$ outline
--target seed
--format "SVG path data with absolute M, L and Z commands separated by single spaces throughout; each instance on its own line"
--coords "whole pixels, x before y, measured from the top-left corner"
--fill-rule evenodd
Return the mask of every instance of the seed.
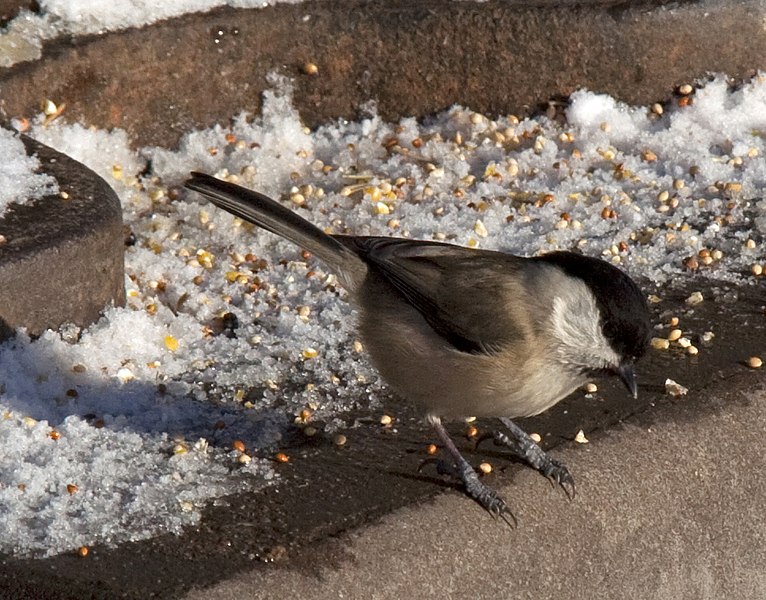
M 336 446 L 342 446 L 346 444 L 347 440 L 346 436 L 342 434 L 338 434 L 334 436 L 333 441 Z
M 359 353 L 363 352 L 364 348 L 364 347 L 361 341 L 357 340 L 355 340 L 352 345 L 354 352 Z
M 686 300 L 686 304 L 691 305 L 696 305 L 700 303 L 704 300 L 702 293 L 697 291 L 691 294 Z
M 678 339 L 678 345 L 682 347 L 683 348 L 688 348 L 692 346 L 690 338 L 682 337 Z
M 685 187 L 685 183 L 683 180 L 679 179 L 675 179 L 673 182 L 673 187 L 678 190 L 682 189 Z
M 657 159 L 657 155 L 651 150 L 644 150 L 642 153 L 642 159 L 646 162 L 655 162 Z
M 123 383 L 127 383 L 129 381 L 135 378 L 135 377 L 131 370 L 125 367 L 118 369 L 116 374 L 118 379 L 120 379 Z
M 314 76 L 318 74 L 318 66 L 311 62 L 307 62 L 303 65 L 302 69 L 305 75 Z
M 306 359 L 312 359 L 317 357 L 319 353 L 316 349 L 312 347 L 309 347 L 303 350 L 303 357 Z
M 60 439 L 61 433 L 54 429 L 48 433 L 48 437 L 55 441 L 59 439 Z
M 232 442 L 232 446 L 235 450 L 239 452 L 244 453 L 246 449 L 245 445 L 241 440 L 237 439 Z
M 247 454 L 243 454 L 245 453 L 239 455 L 237 459 L 239 463 L 245 465 L 249 464 L 252 460 L 252 457 Z
M 589 394 L 593 394 L 597 392 L 598 388 L 596 384 L 592 382 L 588 382 L 590 383 L 586 383 L 584 387 L 584 391 Z
M 167 335 L 164 339 L 164 343 L 168 350 L 174 352 L 178 349 L 179 345 L 178 340 L 171 335 Z
M 712 251 L 711 255 L 714 260 L 719 261 L 723 258 L 723 252 L 717 249 Z
M 691 256 L 684 259 L 683 262 L 684 267 L 689 270 L 694 271 L 699 268 L 699 262 L 696 256 Z
M 651 345 L 654 349 L 661 350 L 667 350 L 670 343 L 668 339 L 655 337 L 651 339 Z
M 574 439 L 574 441 L 578 443 L 585 444 L 589 442 L 589 441 L 585 435 L 583 429 L 579 430 Z
M 755 249 L 757 245 L 755 241 L 752 239 L 748 239 L 745 244 L 745 247 L 748 249 Z
M 678 93 L 684 96 L 686 96 L 690 95 L 693 91 L 693 87 L 689 84 L 681 84 L 678 89 Z
M 389 426 L 393 423 L 393 418 L 389 415 L 385 414 L 380 417 L 380 424 L 384 426 Z
M 473 425 L 469 425 L 466 429 L 465 433 L 467 437 L 472 438 L 477 436 L 478 434 L 478 429 L 474 426 Z
M 683 334 L 682 330 L 678 329 L 672 329 L 666 338 L 670 341 L 676 341 L 680 339 Z
M 78 549 L 78 553 L 80 557 L 87 557 L 89 553 L 89 548 L 86 546 L 82 546 Z
M 691 355 L 697 355 L 699 351 L 697 347 L 693 345 L 689 345 L 687 349 L 687 353 Z
M 662 115 L 664 111 L 662 105 L 658 103 L 654 103 L 651 107 L 651 111 L 655 114 L 658 115 Z
M 532 433 L 528 435 L 534 442 L 539 444 L 542 440 L 542 438 L 540 434 L 536 433 Z
M 438 449 L 437 445 L 433 444 L 429 444 L 426 449 L 427 454 L 432 455 L 437 454 L 435 453 L 439 450 Z
M 762 367 L 763 363 L 762 359 L 757 356 L 753 356 L 748 359 L 747 363 L 748 367 L 755 369 L 760 368 Z
M 476 234 L 483 238 L 488 236 L 488 232 L 485 226 L 481 220 L 477 220 L 474 226 L 474 230 Z
M 482 474 L 486 475 L 492 472 L 492 465 L 486 462 L 484 462 L 479 465 L 479 468 L 482 473 Z
M 275 456 L 275 460 L 278 462 L 283 463 L 288 463 L 290 459 L 288 455 L 282 452 L 278 452 Z
M 666 379 L 665 383 L 665 387 L 666 393 L 672 396 L 676 397 L 685 396 L 688 392 L 688 388 L 681 385 L 677 382 L 671 379 Z
M 754 276 L 760 276 L 762 275 L 764 270 L 762 265 L 760 264 L 753 264 L 751 267 L 751 271 Z
M 669 325 L 672 327 L 676 327 L 679 323 L 679 318 L 674 316 L 669 321 Z

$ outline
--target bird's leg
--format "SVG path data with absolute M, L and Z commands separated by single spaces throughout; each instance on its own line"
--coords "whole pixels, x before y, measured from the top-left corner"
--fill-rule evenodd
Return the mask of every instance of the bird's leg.
M 574 480 L 567 467 L 544 452 L 536 442 L 510 419 L 505 417 L 499 417 L 500 422 L 511 432 L 510 436 L 501 431 L 496 431 L 487 437 L 492 437 L 496 443 L 507 447 L 516 455 L 549 479 L 552 485 L 559 484 L 569 498 L 573 499 L 575 495 L 575 485 Z
M 476 472 L 461 454 L 438 417 L 430 416 L 429 420 L 441 442 L 451 456 L 454 462 L 448 466 L 438 463 L 437 468 L 440 473 L 448 473 L 461 480 L 464 485 L 467 494 L 481 505 L 494 517 L 500 517 L 513 527 L 516 523 L 516 519 L 507 506 L 504 500 L 491 488 L 480 481 Z

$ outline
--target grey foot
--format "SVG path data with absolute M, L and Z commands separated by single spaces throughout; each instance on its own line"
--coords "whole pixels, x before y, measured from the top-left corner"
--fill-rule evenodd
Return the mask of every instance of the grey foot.
M 501 431 L 496 431 L 479 439 L 477 445 L 486 439 L 491 438 L 499 445 L 507 447 L 518 457 L 545 476 L 553 487 L 557 484 L 562 488 L 569 499 L 574 499 L 576 493 L 574 480 L 568 468 L 563 464 L 545 453 L 535 441 L 509 419 L 501 417 L 501 421 L 510 431 L 512 435 L 508 435 Z
M 476 472 L 465 459 L 461 456 L 458 464 L 434 458 L 425 459 L 418 468 L 419 472 L 426 464 L 435 464 L 437 471 L 440 475 L 448 475 L 460 481 L 463 485 L 467 494 L 489 512 L 495 518 L 501 518 L 510 526 L 514 528 L 517 524 L 517 520 L 505 502 L 493 488 L 481 482 Z

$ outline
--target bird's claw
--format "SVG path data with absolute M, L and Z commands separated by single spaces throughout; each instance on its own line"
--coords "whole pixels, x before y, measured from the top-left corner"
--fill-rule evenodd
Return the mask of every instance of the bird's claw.
M 495 490 L 481 482 L 476 473 L 470 466 L 466 465 L 468 468 L 463 470 L 460 476 L 464 484 L 467 494 L 482 506 L 494 518 L 501 518 L 512 528 L 517 527 L 517 520 L 514 514 L 510 510 L 504 500 L 498 494 Z
M 569 500 L 574 500 L 576 493 L 575 482 L 568 468 L 557 460 L 551 458 L 549 463 L 542 469 L 542 473 L 549 481 L 552 487 L 560 486 L 563 490 Z
M 447 475 L 462 483 L 468 496 L 481 505 L 494 518 L 501 518 L 512 528 L 517 527 L 517 520 L 503 499 L 492 488 L 480 481 L 476 471 L 466 462 L 458 467 L 456 463 L 433 457 L 422 460 L 417 470 L 421 472 L 427 465 L 435 465 L 438 475 Z

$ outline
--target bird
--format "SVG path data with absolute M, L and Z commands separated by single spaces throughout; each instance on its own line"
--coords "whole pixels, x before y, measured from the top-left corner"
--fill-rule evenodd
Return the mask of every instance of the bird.
M 470 248 L 443 242 L 394 237 L 329 234 L 268 196 L 207 174 L 192 172 L 184 187 L 201 194 L 219 208 L 290 241 L 314 255 L 335 273 L 358 313 L 357 330 L 371 360 L 385 382 L 402 398 L 420 407 L 449 458 L 436 460 L 439 473 L 454 476 L 467 494 L 491 514 L 514 526 L 517 520 L 501 495 L 482 480 L 457 448 L 444 425 L 444 420 L 471 417 L 497 418 L 504 427 L 491 434 L 495 442 L 505 446 L 573 498 L 575 493 L 574 479 L 566 466 L 550 456 L 513 420 L 544 412 L 595 376 L 617 375 L 635 399 L 638 391 L 634 364 L 645 354 L 650 342 L 651 321 L 645 295 L 627 273 L 605 261 L 567 250 L 526 257 L 495 250 Z

